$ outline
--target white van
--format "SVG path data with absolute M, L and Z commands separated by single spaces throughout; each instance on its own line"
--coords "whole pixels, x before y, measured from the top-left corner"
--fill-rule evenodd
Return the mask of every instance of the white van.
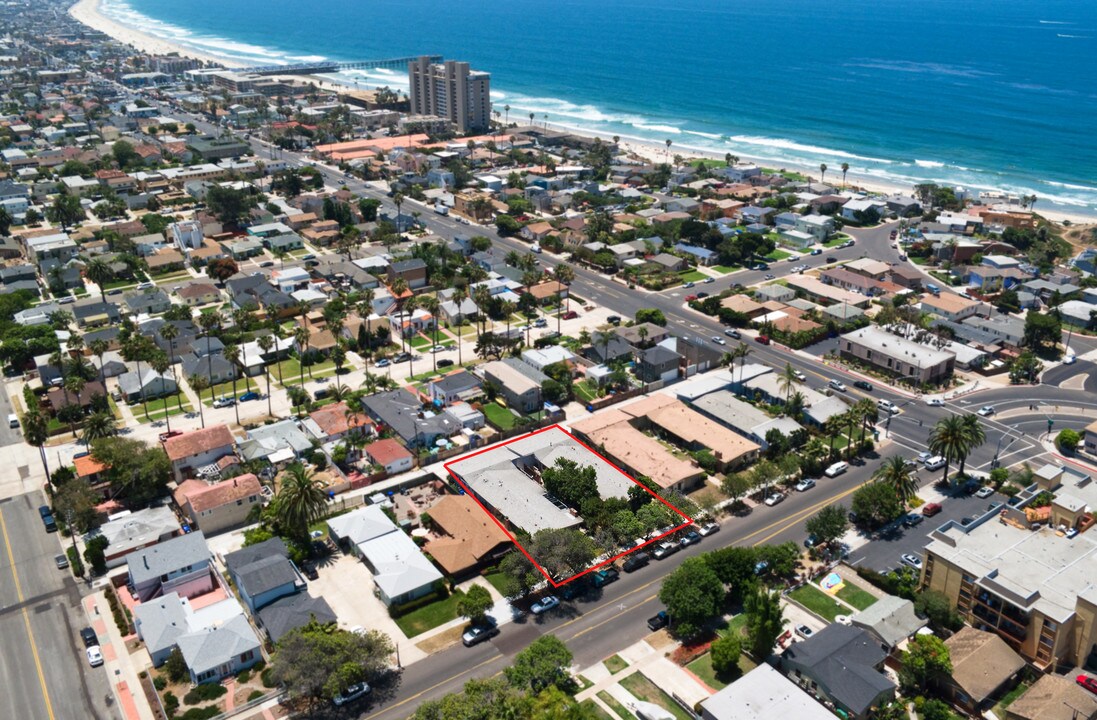
M 20 424 L 19 419 L 17 415 L 13 413 L 8 415 L 9 428 L 18 428 Z
M 934 471 L 943 468 L 947 462 L 944 457 L 938 455 L 929 458 L 924 463 L 924 468 L 929 471 Z
M 844 461 L 840 461 L 831 465 L 825 469 L 824 474 L 829 477 L 835 477 L 847 471 L 849 467 L 848 463 Z
M 890 414 L 894 414 L 898 412 L 898 408 L 892 401 L 885 399 L 880 398 L 877 403 L 878 408 L 887 412 Z

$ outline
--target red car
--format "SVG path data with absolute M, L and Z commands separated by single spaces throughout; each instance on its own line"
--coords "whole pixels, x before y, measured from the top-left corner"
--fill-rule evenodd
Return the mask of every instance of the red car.
M 1083 674 L 1081 674 L 1076 677 L 1076 681 L 1079 685 L 1097 695 L 1097 679 Z
M 569 311 L 563 315 L 563 320 L 570 320 L 579 317 L 579 314 L 575 311 Z
M 685 301 L 687 302 L 691 302 L 698 299 L 697 295 L 693 294 L 685 296 Z
M 756 342 L 765 345 L 770 345 L 770 338 L 765 335 L 758 335 L 756 338 Z
M 943 507 L 940 504 L 931 502 L 926 504 L 923 508 L 922 515 L 926 517 L 931 517 L 941 512 Z

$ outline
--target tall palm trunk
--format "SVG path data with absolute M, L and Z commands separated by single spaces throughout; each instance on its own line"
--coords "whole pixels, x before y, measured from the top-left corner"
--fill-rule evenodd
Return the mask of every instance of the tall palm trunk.
M 174 364 L 174 338 L 169 339 L 169 361 L 171 369 L 173 382 L 176 386 L 177 407 L 180 412 L 182 412 L 182 398 L 183 394 L 179 387 L 178 379 L 175 373 Z
M 269 370 L 269 365 L 264 361 L 264 371 L 267 384 L 268 413 L 269 416 L 273 417 L 272 404 L 271 406 L 272 398 L 272 394 L 270 386 L 271 385 Z

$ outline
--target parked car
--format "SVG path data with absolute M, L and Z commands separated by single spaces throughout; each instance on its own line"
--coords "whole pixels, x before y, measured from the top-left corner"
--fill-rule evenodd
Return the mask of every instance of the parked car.
M 691 281 L 683 284 L 683 288 L 687 289 L 695 287 L 695 283 Z
M 95 632 L 91 627 L 85 627 L 79 632 L 85 648 L 99 646 L 99 641 Z
M 817 485 L 815 479 L 805 478 L 795 485 L 795 490 L 799 492 L 803 492 L 812 489 Z
M 901 562 L 917 570 L 921 570 L 923 563 L 922 559 L 915 555 L 908 553 L 906 553 L 901 556 Z
M 98 667 L 104 665 L 104 660 L 100 646 L 96 645 L 91 647 L 86 648 L 86 654 L 90 667 Z
M 856 380 L 853 384 L 856 388 L 864 390 L 871 393 L 874 389 L 873 385 L 863 380 Z
M 664 611 L 660 611 L 655 615 L 647 620 L 647 625 L 650 630 L 654 632 L 668 626 L 669 624 L 669 615 Z
M 781 493 L 774 493 L 765 498 L 764 503 L 766 505 L 772 507 L 778 504 L 784 500 L 785 496 Z
M 451 359 L 442 359 L 437 362 L 437 365 L 439 368 L 450 367 L 454 365 L 454 361 Z
M 807 379 L 806 375 L 802 371 L 794 369 L 793 374 L 796 379 L 801 382 L 805 382 Z
M 715 278 L 709 277 L 702 281 L 706 284 L 707 284 L 715 282 Z
M 920 451 L 917 455 L 917 461 L 923 463 L 923 464 L 932 457 L 932 453 L 925 451 Z
M 759 343 L 765 345 L 770 345 L 770 338 L 765 335 L 759 335 L 754 339 Z
M 372 691 L 368 684 L 363 682 L 351 685 L 344 691 L 335 695 L 332 702 L 337 706 L 342 706 L 366 696 Z
M 946 462 L 945 458 L 939 455 L 928 458 L 924 463 L 925 470 L 934 471 L 942 468 L 945 466 Z
M 381 368 L 388 367 L 391 363 L 388 358 L 380 358 L 375 364 L 375 368 Z
M 627 573 L 633 572 L 649 564 L 651 556 L 644 552 L 635 552 L 626 557 L 622 565 L 623 571 Z
M 804 544 L 805 548 L 811 549 L 817 545 L 819 541 L 818 537 L 814 534 L 809 534 L 808 538 L 805 539 Z
M 698 530 L 699 534 L 703 537 L 706 537 L 719 531 L 720 525 L 714 522 L 709 522 L 701 526 Z
M 612 315 L 607 318 L 607 322 L 613 325 L 620 325 L 622 318 L 617 315 Z
M 314 581 L 319 579 L 319 575 L 315 564 L 311 562 L 303 562 L 301 568 L 302 572 L 309 581 Z
M 709 297 L 709 293 L 705 292 L 698 292 L 697 295 L 697 299 L 703 299 Z
M 834 463 L 825 469 L 824 474 L 829 477 L 835 477 L 844 473 L 848 470 L 849 464 L 844 461 L 840 461 Z
M 544 317 L 538 318 L 533 322 L 533 327 L 538 328 L 543 328 L 547 327 L 547 321 Z
M 407 362 L 411 357 L 410 353 L 405 351 L 399 353 L 392 358 L 392 363 L 400 363 Z
M 56 523 L 50 507 L 45 505 L 39 507 L 39 512 L 44 526 L 47 532 L 53 532 L 57 531 Z
M 429 350 L 430 353 L 435 353 L 444 352 L 449 349 L 444 345 L 439 344 L 437 345 L 433 345 Z
M 462 636 L 462 642 L 464 646 L 471 647 L 499 634 L 499 629 L 495 623 L 490 621 L 485 622 L 471 626 Z
M 978 416 L 988 417 L 996 413 L 995 407 L 988 405 L 980 408 L 977 412 Z
M 678 551 L 679 547 L 677 544 L 670 542 L 663 542 L 657 546 L 653 553 L 654 558 L 658 560 L 662 560 Z
M 239 401 L 243 402 L 259 400 L 262 396 L 257 392 L 253 391 L 249 391 L 244 393 L 239 397 Z
M 217 398 L 213 401 L 213 405 L 214 409 L 221 408 L 231 407 L 236 404 L 235 398 L 225 396 L 221 396 L 223 397 Z
M 560 600 L 556 596 L 548 595 L 534 602 L 531 606 L 531 612 L 536 615 L 542 614 L 557 607 L 560 603 Z
M 923 506 L 922 515 L 926 517 L 932 517 L 940 513 L 943 509 L 940 503 L 931 502 Z
M 735 329 L 729 328 L 724 331 L 724 334 L 729 337 L 736 339 L 740 339 L 741 335 L 739 331 Z
M 814 633 L 807 625 L 800 625 L 796 626 L 795 630 L 795 634 L 806 640 L 811 637 Z
M 697 295 L 693 294 L 692 294 L 685 296 L 685 302 L 691 302 L 697 300 Z
M 579 317 L 579 313 L 573 310 L 566 313 L 562 316 L 562 320 L 570 320 L 575 319 Z
M 1092 693 L 1097 694 L 1097 679 L 1083 674 L 1076 675 L 1076 683 Z
M 318 401 L 326 399 L 328 397 L 329 393 L 328 389 L 322 388 L 314 391 L 313 395 L 315 400 Z
M 829 387 L 839 392 L 846 392 L 847 390 L 846 386 L 843 383 L 836 379 L 831 379 L 828 383 Z
M 811 250 L 810 254 L 813 256 L 821 255 L 823 251 L 818 248 L 816 248 Z
M 907 528 L 912 528 L 924 521 L 924 517 L 922 515 L 912 514 L 907 514 L 902 521 L 902 525 Z
M 828 256 L 825 260 L 825 262 L 830 263 L 832 263 L 837 262 L 838 258 L 835 256 Z
M 983 486 L 978 489 L 975 493 L 976 497 L 981 499 L 985 499 L 989 497 L 995 493 L 994 488 L 987 486 Z
M 890 414 L 895 414 L 899 412 L 899 407 L 889 400 L 881 398 L 877 402 L 878 408 Z
M 607 567 L 594 572 L 592 582 L 595 587 L 602 587 L 619 579 L 620 572 L 615 567 Z
M 690 530 L 683 535 L 679 542 L 682 547 L 686 547 L 690 545 L 699 543 L 703 537 L 695 530 Z
M 59 554 L 55 556 L 55 562 L 57 569 L 64 569 L 69 567 L 69 562 L 67 556 L 64 554 Z

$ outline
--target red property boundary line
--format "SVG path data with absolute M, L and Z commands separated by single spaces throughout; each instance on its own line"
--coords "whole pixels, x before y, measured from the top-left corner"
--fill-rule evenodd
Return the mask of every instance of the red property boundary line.
M 457 482 L 468 496 L 485 512 L 544 577 L 552 587 L 557 588 L 610 564 L 630 553 L 652 544 L 694 523 L 693 519 L 625 472 L 615 464 L 558 424 L 554 424 L 491 446 L 443 465 L 452 478 Z M 520 440 L 554 429 L 561 431 L 572 440 L 616 470 L 685 520 L 686 521 L 661 534 L 625 551 L 611 557 L 581 572 L 560 581 L 555 581 L 550 575 L 533 557 L 501 520 L 490 511 L 458 476 L 451 466 L 490 451 L 494 451 Z

